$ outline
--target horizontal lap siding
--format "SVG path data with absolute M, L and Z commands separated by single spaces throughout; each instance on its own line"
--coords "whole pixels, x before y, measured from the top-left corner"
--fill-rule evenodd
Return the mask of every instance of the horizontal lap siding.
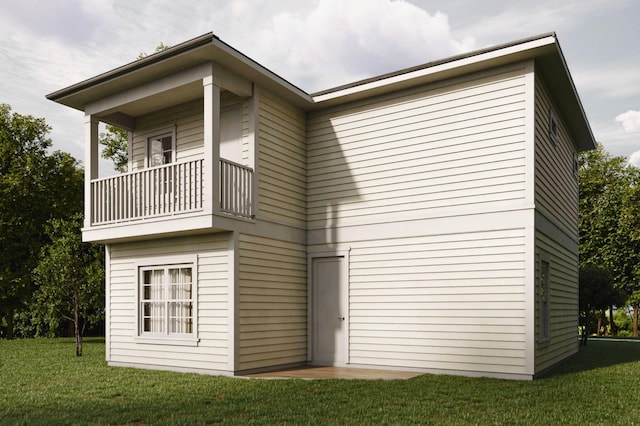
M 306 250 L 304 245 L 241 234 L 240 239 L 239 275 L 239 370 L 245 370 L 287 364 L 305 362 L 307 354 L 307 297 Z
M 550 293 L 551 325 L 549 341 L 542 344 L 537 343 L 536 356 L 536 372 L 541 371 L 561 361 L 565 358 L 577 352 L 578 298 L 578 183 L 574 163 L 575 149 L 562 117 L 556 108 L 540 76 L 536 80 L 536 149 L 535 164 L 536 170 L 535 201 L 537 211 L 553 224 L 554 228 L 536 231 L 536 283 L 540 278 L 540 254 L 544 253 L 550 264 Z M 559 138 L 555 144 L 549 136 L 549 109 L 554 109 L 557 121 Z M 536 298 L 536 338 L 538 337 L 540 324 L 538 301 Z
M 213 235 L 167 239 L 111 245 L 110 286 L 108 305 L 110 312 L 110 361 L 114 362 L 143 365 L 188 368 L 208 370 L 227 370 L 229 361 L 228 338 L 228 274 L 227 235 Z M 135 317 L 136 307 L 137 275 L 136 264 L 143 259 L 156 257 L 194 255 L 198 255 L 197 321 L 199 342 L 197 347 L 141 343 L 135 339 L 137 318 Z
M 524 372 L 525 357 L 524 312 L 525 307 L 524 290 L 525 237 L 523 229 L 451 234 L 359 242 L 351 245 L 349 294 L 350 316 L 350 337 L 349 344 L 350 362 L 355 364 L 520 374 Z
M 576 152 L 561 116 L 553 104 L 539 76 L 536 82 L 536 114 L 535 118 L 536 126 L 536 154 L 535 158 L 536 176 L 535 194 L 536 198 L 536 209 L 553 222 L 577 241 L 578 203 L 578 184 L 577 177 L 574 167 L 574 157 Z M 559 138 L 558 143 L 553 143 L 549 136 L 549 108 L 554 108 L 557 119 Z
M 305 115 L 300 111 L 280 101 L 266 92 L 261 92 L 259 99 L 259 209 L 260 217 L 299 227 L 304 227 L 306 223 L 305 146 Z
M 550 321 L 550 338 L 548 343 L 538 344 L 536 351 L 536 371 L 540 372 L 549 367 L 576 353 L 578 349 L 578 255 L 576 251 L 570 250 L 557 243 L 553 238 L 538 231 L 536 235 L 536 244 L 538 251 L 536 258 L 536 274 L 537 282 L 540 278 L 540 251 L 547 255 L 550 265 L 550 308 L 551 312 Z M 538 336 L 540 323 L 538 305 L 536 304 L 535 314 L 536 318 L 536 336 Z
M 525 195 L 525 86 L 522 68 L 494 75 L 478 77 L 470 81 L 454 83 L 433 89 L 416 90 L 342 110 L 323 113 L 310 117 L 308 128 L 308 223 L 310 229 L 322 228 L 329 222 L 336 226 L 396 220 L 445 212 L 453 209 L 496 208 L 521 202 Z
M 149 132 L 157 129 L 176 125 L 176 161 L 187 161 L 203 157 L 204 142 L 203 100 L 198 100 L 149 114 L 136 119 L 136 128 L 134 132 L 132 152 L 133 170 L 140 170 L 145 168 L 146 150 L 146 139 L 149 135 Z

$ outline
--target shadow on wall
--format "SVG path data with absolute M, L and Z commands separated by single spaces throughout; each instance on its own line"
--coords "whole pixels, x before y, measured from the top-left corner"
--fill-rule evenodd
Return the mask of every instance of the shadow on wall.
M 307 213 L 308 245 L 323 245 L 331 247 L 338 245 L 341 241 L 338 230 L 341 224 L 339 220 L 347 214 L 353 216 L 354 210 L 358 208 L 357 203 L 361 198 L 346 155 L 344 151 L 349 142 L 336 130 L 331 115 L 318 115 L 309 117 L 307 132 Z

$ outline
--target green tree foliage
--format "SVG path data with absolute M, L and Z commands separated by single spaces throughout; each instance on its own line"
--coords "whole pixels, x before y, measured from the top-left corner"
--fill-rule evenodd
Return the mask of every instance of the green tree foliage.
M 128 131 L 119 127 L 112 125 L 106 125 L 106 132 L 101 132 L 99 136 L 99 143 L 103 145 L 102 157 L 109 160 L 112 160 L 115 170 L 121 173 L 127 172 L 128 166 L 128 151 L 127 147 L 128 143 Z
M 99 137 L 99 143 L 104 146 L 101 156 L 113 162 L 115 170 L 121 173 L 127 172 L 128 156 L 128 152 L 127 148 L 128 142 L 128 131 L 117 126 L 108 124 L 106 127 L 106 132 L 102 132 Z M 154 54 L 168 49 L 171 47 L 161 42 L 156 48 Z M 137 59 L 143 59 L 149 55 L 143 52 L 138 55 Z
M 0 333 L 9 338 L 13 337 L 13 323 L 14 313 L 24 310 L 34 290 L 32 275 L 40 249 L 48 240 L 44 226 L 50 219 L 68 216 L 82 210 L 83 175 L 76 160 L 68 154 L 57 151 L 49 153 L 51 142 L 47 135 L 50 129 L 43 119 L 12 112 L 9 105 L 0 104 L 0 324 L 4 322 L 4 330 Z
M 586 345 L 586 339 L 592 328 L 590 319 L 597 310 L 601 312 L 600 318 L 604 318 L 604 312 L 609 306 L 625 304 L 625 295 L 620 289 L 615 287 L 612 275 L 606 268 L 591 264 L 586 264 L 580 268 L 579 275 L 579 308 L 581 317 L 582 335 L 582 343 Z M 597 330 L 599 331 L 602 322 L 598 321 Z
M 34 310 L 38 311 L 47 322 L 54 324 L 61 319 L 65 319 L 73 323 L 76 342 L 76 355 L 81 357 L 83 335 L 89 321 L 100 321 L 104 314 L 104 246 L 82 242 L 80 229 L 83 221 L 81 214 L 75 214 L 69 219 L 54 219 L 49 222 L 47 232 L 51 242 L 42 248 L 38 264 L 34 271 L 34 276 L 38 285 L 36 293 Z
M 579 220 L 580 242 L 579 248 L 581 268 L 590 264 L 601 265 L 610 271 L 616 287 L 624 293 L 627 299 L 626 303 L 631 304 L 634 308 L 634 336 L 637 337 L 637 321 L 640 298 L 640 235 L 638 229 L 640 222 L 640 173 L 637 168 L 628 164 L 625 158 L 612 156 L 605 151 L 600 143 L 596 150 L 581 153 L 579 174 L 580 184 Z

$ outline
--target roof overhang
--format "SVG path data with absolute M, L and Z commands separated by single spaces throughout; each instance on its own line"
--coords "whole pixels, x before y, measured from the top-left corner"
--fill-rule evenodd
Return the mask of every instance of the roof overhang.
M 47 95 L 48 99 L 85 112 L 87 106 L 120 92 L 131 90 L 181 72 L 186 72 L 208 63 L 214 63 L 276 94 L 296 106 L 306 111 L 318 110 L 364 99 L 492 68 L 529 60 L 535 61 L 536 71 L 541 73 L 580 151 L 595 148 L 594 138 L 555 34 L 549 33 L 440 60 L 327 90 L 310 95 L 222 41 L 211 32 L 183 43 Z M 190 96 L 200 96 L 193 83 L 191 89 L 182 91 L 185 100 Z
M 440 60 L 312 94 L 315 108 L 329 107 L 366 98 L 435 82 L 514 63 L 530 60 L 535 61 L 536 71 L 541 73 L 545 82 L 553 94 L 556 103 L 575 140 L 578 150 L 587 150 L 595 148 L 595 140 L 556 37 L 555 33 L 549 33 Z
M 211 32 L 201 36 L 148 56 L 47 95 L 48 99 L 84 112 L 87 105 L 117 93 L 135 88 L 180 72 L 196 68 L 206 63 L 213 63 L 233 71 L 247 80 L 273 91 L 295 105 L 303 107 L 312 102 L 311 97 L 305 92 L 223 42 Z

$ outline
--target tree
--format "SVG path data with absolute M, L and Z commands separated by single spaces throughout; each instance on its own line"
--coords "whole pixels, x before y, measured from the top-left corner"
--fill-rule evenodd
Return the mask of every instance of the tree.
M 121 173 L 127 172 L 128 166 L 128 153 L 127 149 L 128 141 L 128 131 L 113 125 L 106 125 L 106 132 L 101 132 L 99 138 L 99 143 L 103 145 L 102 157 L 113 161 L 114 167 L 115 170 Z
M 102 132 L 99 137 L 99 143 L 104 146 L 101 156 L 104 158 L 113 161 L 114 167 L 115 170 L 121 173 L 127 172 L 128 164 L 128 152 L 127 148 L 128 142 L 128 131 L 117 126 L 108 124 L 106 127 L 106 132 Z M 154 53 L 160 52 L 169 49 L 170 46 L 165 45 L 161 42 L 156 48 Z M 137 59 L 143 59 L 149 55 L 143 52 L 138 55 Z
M 640 174 L 637 168 L 628 164 L 624 157 L 614 157 L 609 155 L 599 143 L 596 150 L 581 153 L 579 176 L 580 185 L 579 220 L 580 242 L 579 246 L 580 258 L 580 266 L 584 267 L 589 264 L 601 265 L 611 272 L 616 288 L 622 291 L 627 297 L 627 303 L 634 305 L 634 337 L 637 337 L 637 320 L 640 303 L 640 237 L 638 229 L 640 222 Z
M 73 323 L 76 343 L 76 355 L 81 357 L 84 332 L 88 322 L 100 320 L 104 313 L 104 246 L 82 242 L 80 228 L 83 222 L 82 214 L 75 214 L 69 219 L 54 219 L 49 222 L 47 231 L 51 242 L 42 248 L 38 265 L 33 271 L 38 287 L 34 297 L 37 310 L 51 323 L 63 318 Z
M 625 295 L 621 290 L 615 287 L 612 275 L 606 268 L 592 264 L 586 264 L 579 269 L 579 309 L 581 317 L 582 335 L 581 343 L 585 345 L 590 331 L 591 314 L 599 310 L 602 314 L 598 319 L 597 331 L 599 336 L 601 324 L 601 320 L 606 309 L 611 306 L 621 304 L 625 302 Z
M 82 210 L 83 174 L 76 160 L 68 154 L 57 151 L 49 154 L 51 142 L 47 135 L 50 129 L 43 119 L 12 112 L 9 105 L 0 104 L 0 324 L 5 320 L 5 336 L 12 339 L 14 313 L 25 309 L 27 302 L 34 290 L 32 274 L 40 249 L 48 240 L 44 227 L 49 219 L 64 217 Z
M 624 290 L 628 296 L 627 303 L 633 307 L 632 317 L 633 321 L 632 333 L 633 337 L 638 337 L 638 323 L 640 307 L 640 169 L 629 165 L 626 183 L 627 187 L 622 196 L 621 207 L 619 214 L 619 220 L 614 242 L 612 244 L 616 258 L 619 271 L 619 284 Z

